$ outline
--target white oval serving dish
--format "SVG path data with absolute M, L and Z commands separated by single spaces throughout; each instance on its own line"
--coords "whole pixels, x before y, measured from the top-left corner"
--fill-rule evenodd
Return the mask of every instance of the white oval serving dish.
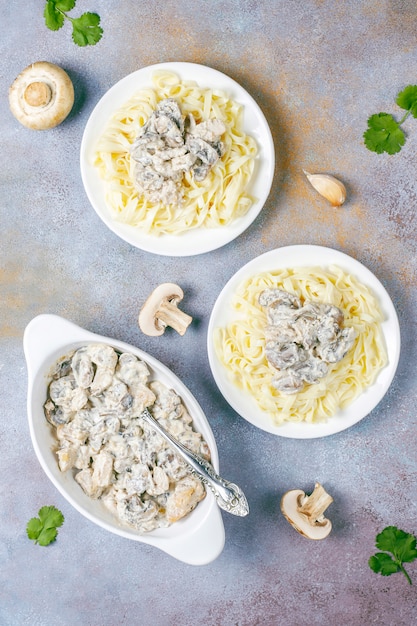
M 56 315 L 44 314 L 34 318 L 26 327 L 23 342 L 28 372 L 28 386 L 27 407 L 30 433 L 35 452 L 45 473 L 67 501 L 85 517 L 102 528 L 122 537 L 151 545 L 188 564 L 203 565 L 213 561 L 223 550 L 225 539 L 223 520 L 213 494 L 208 490 L 206 498 L 185 518 L 168 527 L 143 534 L 120 524 L 99 500 L 91 500 L 75 481 L 71 472 L 60 472 L 55 454 L 56 439 L 45 417 L 43 408 L 47 395 L 47 388 L 50 382 L 49 373 L 55 362 L 62 356 L 88 343 L 106 343 L 118 350 L 132 353 L 147 363 L 152 375 L 178 393 L 193 419 L 195 428 L 203 435 L 211 451 L 211 462 L 218 472 L 218 452 L 211 428 L 199 404 L 183 383 L 166 367 L 156 359 L 137 348 L 125 343 L 90 332 Z

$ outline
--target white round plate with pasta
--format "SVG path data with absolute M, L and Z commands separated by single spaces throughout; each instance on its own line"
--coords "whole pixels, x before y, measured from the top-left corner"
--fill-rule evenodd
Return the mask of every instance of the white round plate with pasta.
M 270 251 L 254 259 L 241 268 L 227 283 L 219 295 L 213 309 L 210 319 L 208 331 L 208 356 L 212 373 L 219 390 L 230 405 L 238 414 L 255 426 L 275 435 L 291 438 L 304 439 L 323 437 L 337 433 L 354 425 L 370 413 L 380 401 L 388 390 L 397 369 L 400 351 L 400 330 L 397 314 L 388 293 L 380 282 L 366 267 L 356 260 L 341 252 L 325 247 L 310 245 L 295 245 Z M 271 418 L 271 414 L 256 401 L 252 387 L 241 388 L 233 381 L 227 366 L 216 348 L 215 336 L 219 329 L 226 329 L 228 324 L 235 323 L 239 316 L 233 305 L 239 287 L 253 277 L 263 273 L 291 268 L 319 268 L 325 270 L 336 267 L 369 290 L 381 314 L 381 320 L 378 325 L 381 352 L 384 356 L 384 361 L 371 384 L 360 391 L 356 398 L 343 409 L 337 408 L 332 416 L 325 421 L 310 422 L 304 421 L 286 421 L 287 416 L 282 414 L 283 421 L 279 425 Z M 299 415 L 299 419 L 304 419 L 304 415 Z M 380 344 L 374 340 L 374 345 Z
M 167 256 L 188 256 L 206 253 L 229 243 L 245 231 L 254 221 L 264 206 L 270 191 L 274 174 L 275 160 L 274 145 L 270 129 L 263 113 L 257 103 L 237 82 L 218 71 L 198 64 L 179 62 L 168 62 L 145 67 L 125 77 L 108 90 L 98 103 L 91 114 L 84 131 L 81 146 L 80 156 L 81 174 L 85 190 L 91 204 L 98 215 L 111 231 L 130 244 L 145 251 Z M 159 71 L 173 72 L 178 75 L 182 81 L 195 81 L 200 88 L 221 91 L 229 99 L 243 107 L 242 131 L 255 140 L 258 152 L 254 157 L 253 172 L 245 191 L 253 200 L 252 204 L 246 214 L 236 217 L 229 223 L 216 227 L 196 226 L 179 233 L 154 233 L 139 224 L 134 226 L 115 217 L 115 212 L 111 208 L 107 199 L 105 186 L 97 168 L 94 164 L 98 140 L 114 115 L 119 110 L 140 90 L 152 87 L 152 76 Z

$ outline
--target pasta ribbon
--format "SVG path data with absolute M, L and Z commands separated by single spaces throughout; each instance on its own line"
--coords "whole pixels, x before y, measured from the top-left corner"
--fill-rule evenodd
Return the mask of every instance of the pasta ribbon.
M 275 426 L 287 422 L 325 422 L 338 411 L 347 407 L 368 387 L 374 383 L 380 370 L 387 364 L 387 353 L 381 325 L 383 317 L 377 300 L 368 288 L 359 282 L 353 275 L 344 273 L 338 266 L 330 266 L 327 270 L 319 267 L 307 267 L 274 270 L 257 274 L 243 281 L 237 289 L 232 302 L 232 307 L 237 317 L 224 328 L 216 328 L 214 332 L 214 348 L 217 356 L 226 369 L 230 380 L 238 387 L 251 395 L 261 410 L 268 414 Z M 328 374 L 316 384 L 307 385 L 299 392 L 292 395 L 284 395 L 271 384 L 275 369 L 268 364 L 265 354 L 265 340 L 266 314 L 258 300 L 260 293 L 267 288 L 278 288 L 298 296 L 302 302 L 307 300 L 332 304 L 340 308 L 344 314 L 344 325 L 355 328 L 357 336 L 354 346 L 341 361 L 330 366 Z

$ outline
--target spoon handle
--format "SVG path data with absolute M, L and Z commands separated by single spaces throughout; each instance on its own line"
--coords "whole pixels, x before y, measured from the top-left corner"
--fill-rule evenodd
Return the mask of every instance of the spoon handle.
M 235 484 L 225 480 L 218 475 L 211 464 L 205 459 L 186 448 L 183 444 L 172 437 L 151 414 L 146 408 L 141 414 L 141 418 L 145 421 L 167 441 L 172 447 L 187 463 L 190 467 L 193 474 L 197 475 L 202 482 L 210 488 L 213 493 L 220 508 L 232 514 L 239 516 L 246 516 L 249 512 L 249 507 L 245 496 L 242 490 Z

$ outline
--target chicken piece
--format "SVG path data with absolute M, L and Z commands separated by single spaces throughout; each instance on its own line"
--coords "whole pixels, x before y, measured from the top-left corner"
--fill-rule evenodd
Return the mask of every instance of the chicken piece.
M 73 468 L 75 464 L 77 457 L 78 449 L 74 446 L 65 445 L 67 446 L 60 448 L 57 452 L 58 461 L 59 469 L 63 472 Z
M 155 466 L 152 472 L 151 483 L 148 487 L 147 492 L 152 496 L 156 496 L 161 495 L 169 490 L 169 479 L 167 475 L 161 467 Z
M 151 472 L 147 464 L 141 463 L 137 463 L 132 466 L 130 471 L 125 473 L 119 482 L 128 495 L 136 494 L 140 495 L 147 492 L 148 488 L 152 483 L 152 477 Z
M 149 377 L 149 370 L 148 366 L 134 355 L 129 353 L 122 353 L 119 357 L 118 363 L 116 369 L 116 376 L 130 388 L 131 388 L 140 383 L 147 384 Z
M 93 471 L 90 467 L 82 470 L 75 475 L 75 479 L 77 483 L 81 486 L 86 495 L 93 499 L 97 499 L 102 495 L 103 489 L 96 484 L 93 479 Z
M 205 141 L 213 144 L 218 142 L 220 137 L 226 132 L 226 127 L 223 121 L 219 119 L 215 118 L 201 122 L 197 125 L 194 125 L 193 129 L 190 128 L 190 135 L 198 137 Z
M 92 383 L 94 376 L 94 371 L 93 364 L 90 357 L 87 352 L 85 347 L 77 350 L 73 356 L 71 363 L 72 371 L 77 385 L 83 389 L 87 389 Z
M 93 465 L 93 471 L 92 480 L 94 484 L 99 488 L 103 488 L 108 487 L 111 483 L 113 475 L 113 459 L 112 455 L 107 452 L 103 450 L 94 458 Z
M 91 359 L 92 363 L 96 365 L 96 369 L 94 377 L 90 387 L 91 394 L 98 395 L 104 391 L 108 387 L 112 384 L 114 374 L 118 359 L 117 354 L 114 349 L 110 346 L 102 344 L 92 344 L 87 347 L 87 353 Z
M 272 380 L 272 385 L 279 391 L 287 395 L 297 393 L 303 389 L 304 385 L 302 379 L 295 374 L 291 369 L 289 369 L 275 374 Z
M 166 516 L 169 523 L 175 522 L 182 518 L 193 510 L 198 503 L 204 498 L 206 494 L 201 481 L 190 476 L 187 476 L 176 484 L 175 488 L 172 494 L 168 497 L 166 505 Z
M 168 419 L 170 420 L 179 418 L 183 412 L 183 408 L 181 400 L 174 390 L 168 388 L 159 381 L 150 382 L 150 387 L 155 396 L 155 403 L 152 408 L 152 412 L 155 418 L 159 420 L 164 419 Z

